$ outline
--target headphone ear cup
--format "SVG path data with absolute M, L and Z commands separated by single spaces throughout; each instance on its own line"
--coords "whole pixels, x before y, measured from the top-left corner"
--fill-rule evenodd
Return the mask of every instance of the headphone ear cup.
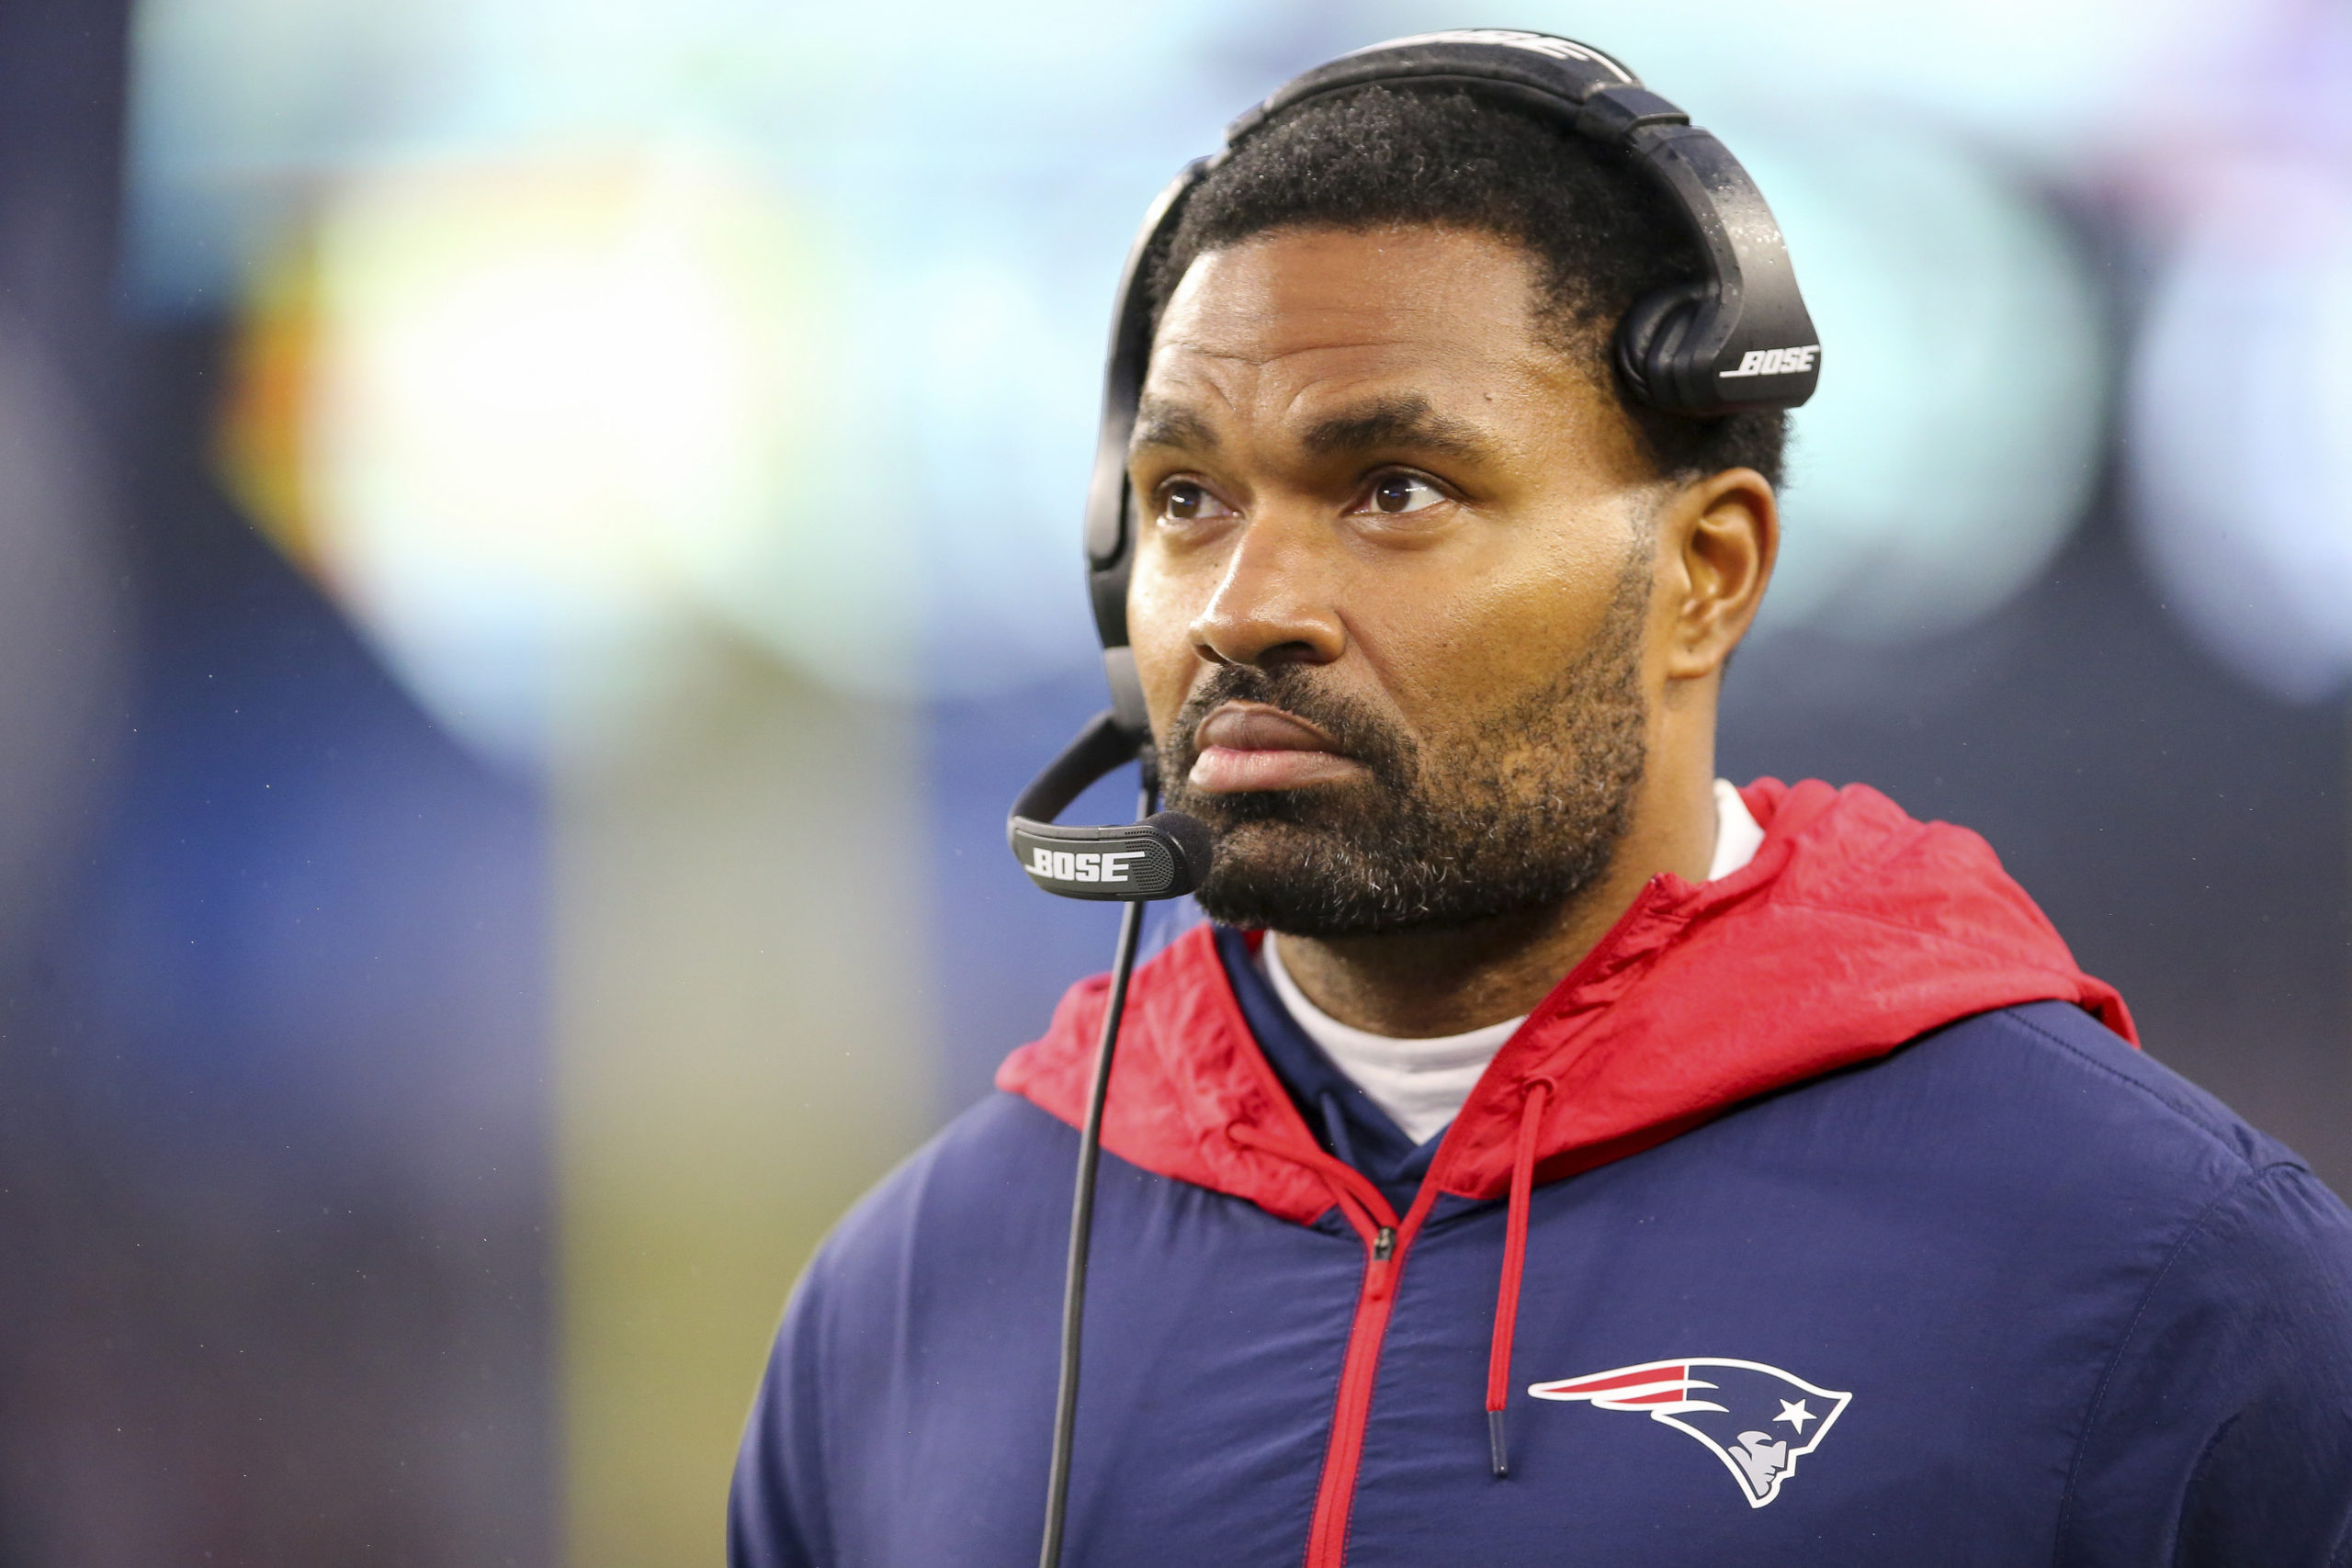
M 1639 402 L 1671 412 L 1689 405 L 1683 384 L 1688 378 L 1677 373 L 1676 357 L 1689 335 L 1690 328 L 1713 292 L 1706 284 L 1690 284 L 1656 291 L 1640 298 L 1627 312 L 1615 333 L 1615 360 L 1620 374 Z

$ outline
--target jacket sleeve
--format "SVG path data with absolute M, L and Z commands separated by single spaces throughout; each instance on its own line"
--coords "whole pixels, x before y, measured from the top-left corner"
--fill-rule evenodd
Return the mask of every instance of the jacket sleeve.
M 827 1521 L 819 1371 L 822 1363 L 818 1325 L 822 1314 L 821 1256 L 794 1291 L 749 1419 L 731 1484 L 727 1531 L 729 1568 L 818 1568 L 833 1561 Z
M 2218 1568 L 2259 1562 L 2268 1568 L 2345 1568 L 2352 1563 L 2352 1213 L 2304 1168 L 2282 1163 L 2251 1172 L 2214 1201 L 2188 1230 L 2154 1279 L 2098 1390 L 2075 1461 L 2055 1560 L 2064 1568 Z

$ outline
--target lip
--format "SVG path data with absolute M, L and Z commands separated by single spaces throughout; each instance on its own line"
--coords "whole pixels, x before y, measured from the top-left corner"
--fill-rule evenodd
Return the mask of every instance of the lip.
M 1338 750 L 1335 743 L 1315 726 L 1279 708 L 1258 703 L 1228 702 L 1213 711 L 1196 729 L 1197 755 L 1187 778 L 1193 787 L 1211 793 L 1238 793 L 1292 788 L 1347 777 L 1363 771 L 1360 763 Z

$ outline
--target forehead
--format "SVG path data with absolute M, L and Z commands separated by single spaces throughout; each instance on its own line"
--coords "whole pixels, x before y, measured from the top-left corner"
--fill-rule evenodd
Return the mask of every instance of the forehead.
M 1558 398 L 1570 383 L 1589 384 L 1589 378 L 1552 341 L 1540 316 L 1537 261 L 1526 249 L 1498 236 L 1462 230 L 1418 226 L 1362 231 L 1282 230 L 1205 253 L 1192 264 L 1170 297 L 1155 341 L 1145 392 L 1154 401 L 1182 403 L 1207 420 L 1313 417 L 1325 403 L 1405 391 L 1430 402 L 1464 405 Z

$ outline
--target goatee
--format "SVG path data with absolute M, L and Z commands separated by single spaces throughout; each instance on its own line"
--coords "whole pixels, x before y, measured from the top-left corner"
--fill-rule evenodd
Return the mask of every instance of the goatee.
M 1554 680 L 1519 700 L 1418 741 L 1368 705 L 1333 687 L 1316 665 L 1231 666 L 1216 670 L 1179 712 L 1161 748 L 1168 806 L 1201 818 L 1218 840 L 1214 869 L 1195 897 L 1214 920 L 1315 939 L 1456 926 L 1566 903 L 1605 874 L 1628 827 L 1645 763 L 1648 708 L 1641 684 L 1641 657 L 1651 574 L 1646 552 L 1637 552 L 1620 580 L 1602 623 L 1580 655 Z M 1211 794 L 1189 784 L 1200 725 L 1216 707 L 1234 699 L 1267 703 L 1316 725 L 1366 772 L 1353 781 L 1282 791 Z

